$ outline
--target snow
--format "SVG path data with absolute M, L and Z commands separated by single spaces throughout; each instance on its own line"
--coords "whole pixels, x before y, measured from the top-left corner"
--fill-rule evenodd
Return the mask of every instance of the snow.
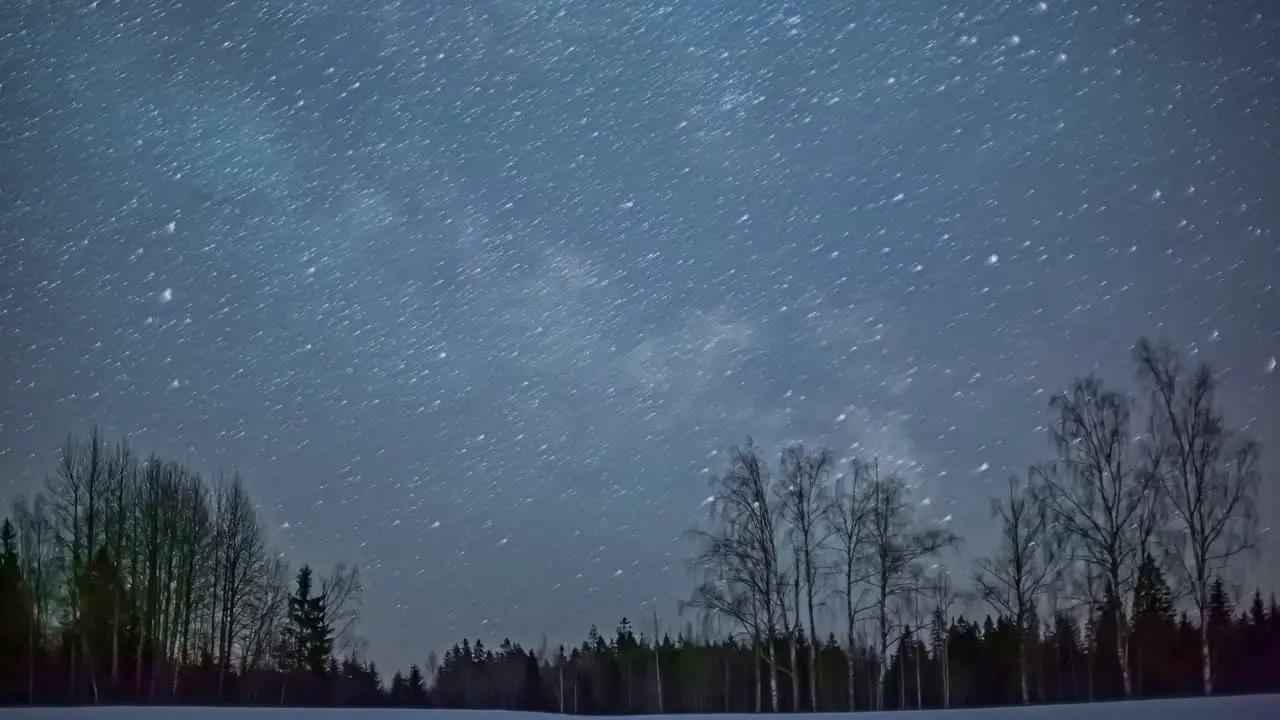
M 1234 720 L 1275 717 L 1280 713 L 1280 694 L 1224 697 L 1021 707 L 983 708 L 944 711 L 932 710 L 910 713 L 911 720 L 979 720 L 1199 720 L 1203 718 L 1230 717 Z M 0 719 L 27 720 L 83 719 L 104 720 L 158 720 L 178 716 L 186 720 L 252 720 L 256 719 L 287 720 L 294 718 L 324 718 L 328 720 L 366 720 L 396 718 L 420 718 L 424 720 L 544 720 L 549 716 L 540 713 L 472 710 L 363 709 L 163 707 L 82 707 L 78 708 L 24 708 L 0 709 Z M 748 720 L 759 716 L 738 714 L 734 715 L 673 715 L 671 720 Z M 773 717 L 815 720 L 849 720 L 848 713 L 782 714 Z M 879 720 L 905 716 L 889 711 L 880 713 L 855 713 L 854 719 Z M 669 716 L 639 716 L 652 720 Z

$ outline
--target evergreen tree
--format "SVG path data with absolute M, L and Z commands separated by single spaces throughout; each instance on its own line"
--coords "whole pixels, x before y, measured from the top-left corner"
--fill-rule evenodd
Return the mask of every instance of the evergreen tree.
M 1132 645 L 1129 655 L 1133 670 L 1135 695 L 1149 697 L 1166 695 L 1176 688 L 1178 681 L 1178 668 L 1168 662 L 1177 642 L 1176 614 L 1171 590 L 1154 558 L 1148 553 L 1139 569 L 1139 576 L 1135 585 L 1133 626 L 1130 640 Z
M 333 632 L 325 618 L 324 597 L 313 593 L 312 570 L 305 564 L 297 573 L 295 594 L 288 599 L 288 620 L 284 632 L 286 670 L 305 670 L 322 677 L 326 672 L 333 649 Z
M 1211 663 L 1215 677 L 1222 677 L 1223 681 L 1215 684 L 1218 692 L 1232 692 L 1234 683 L 1227 679 L 1230 674 L 1230 668 L 1225 667 L 1229 654 L 1228 650 L 1234 618 L 1234 606 L 1221 578 L 1215 578 L 1210 586 L 1208 605 L 1208 610 L 1205 614 L 1210 648 Z
M 1255 589 L 1252 598 L 1249 614 L 1249 618 L 1252 631 L 1256 631 L 1260 633 L 1265 633 L 1267 617 L 1260 589 Z
M 408 707 L 410 704 L 410 694 L 408 681 L 401 671 L 397 671 L 393 676 L 389 689 L 389 698 L 392 705 L 399 707 Z
M 408 705 L 414 707 L 421 707 L 426 705 L 426 689 L 424 676 L 420 668 L 416 663 L 410 666 L 409 674 L 406 681 L 406 700 Z

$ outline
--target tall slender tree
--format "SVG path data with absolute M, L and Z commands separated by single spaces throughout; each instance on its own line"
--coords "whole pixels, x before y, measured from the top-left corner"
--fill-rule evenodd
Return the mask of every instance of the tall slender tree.
M 703 577 L 688 605 L 707 610 L 736 623 L 746 631 L 768 670 L 770 709 L 776 713 L 779 708 L 778 677 L 779 667 L 775 645 L 786 609 L 778 602 L 785 596 L 779 552 L 780 528 L 767 470 L 754 445 L 749 440 L 745 446 L 732 448 L 730 470 L 712 479 L 710 503 L 714 525 L 711 530 L 696 530 L 694 534 L 701 541 L 702 549 L 692 564 Z
M 1125 698 L 1132 692 L 1128 655 L 1128 612 L 1142 555 L 1152 531 L 1152 499 L 1157 489 L 1153 475 L 1142 470 L 1135 461 L 1136 450 L 1130 430 L 1130 401 L 1123 395 L 1105 389 L 1099 379 L 1092 376 L 1074 381 L 1069 390 L 1051 399 L 1050 406 L 1056 417 L 1050 427 L 1050 436 L 1059 458 L 1045 477 L 1044 501 L 1052 520 L 1067 540 L 1069 552 L 1091 584 L 1096 581 L 1116 599 L 1112 606 L 1116 651 Z
M 1058 578 L 1062 563 L 1061 536 L 1052 532 L 1049 507 L 1040 501 L 1042 493 L 1034 481 L 1043 475 L 1038 468 L 1031 468 L 1025 482 L 1013 475 L 1008 479 L 1005 497 L 992 500 L 992 516 L 1000 522 L 1001 537 L 996 556 L 979 560 L 974 577 L 975 587 L 980 596 L 998 612 L 1012 621 L 1014 629 L 1014 642 L 1019 672 L 1021 701 L 1029 704 L 1028 669 L 1026 643 L 1028 636 L 1038 625 L 1038 601 Z
M 1194 604 L 1201 630 L 1201 662 L 1203 693 L 1211 696 L 1214 686 L 1207 618 L 1210 585 L 1235 558 L 1256 547 L 1258 539 L 1256 504 L 1259 481 L 1256 445 L 1229 430 L 1216 400 L 1216 381 L 1210 366 L 1203 362 L 1186 378 L 1183 357 L 1170 346 L 1140 339 L 1135 350 L 1140 375 L 1148 388 L 1152 409 L 1148 436 L 1153 447 L 1150 472 L 1159 483 L 1175 521 L 1163 542 L 1177 578 Z
M 874 496 L 872 489 L 875 474 L 873 465 L 861 460 L 855 459 L 850 462 L 848 472 L 837 476 L 832 501 L 828 506 L 826 516 L 834 556 L 832 560 L 838 579 L 837 592 L 844 602 L 847 707 L 850 712 L 856 708 L 856 668 L 857 640 L 860 617 L 874 607 L 863 600 L 868 569 L 869 535 L 869 523 Z
M 891 642 L 895 635 L 890 611 L 893 603 L 912 591 L 911 572 L 920 562 L 939 553 L 945 548 L 958 542 L 958 538 L 948 530 L 937 528 L 924 529 L 916 525 L 912 508 L 907 501 L 907 486 L 900 476 L 894 475 L 881 476 L 876 465 L 868 488 L 870 493 L 865 537 L 867 545 L 865 581 L 870 589 L 879 639 L 876 658 L 879 681 L 876 689 L 875 708 L 884 709 L 884 679 L 887 669 Z
M 825 449 L 807 454 L 803 446 L 796 444 L 783 449 L 781 463 L 781 481 L 778 488 L 782 519 L 787 523 L 787 530 L 795 562 L 796 609 L 798 616 L 801 605 L 799 593 L 803 588 L 803 606 L 807 613 L 808 631 L 809 704 L 811 709 L 818 708 L 817 685 L 818 681 L 816 608 L 818 591 L 821 580 L 820 556 L 824 550 L 830 531 L 825 521 L 831 503 L 827 485 L 828 475 L 832 462 L 830 453 Z M 798 677 L 793 664 L 793 676 Z M 797 698 L 792 701 L 800 708 Z

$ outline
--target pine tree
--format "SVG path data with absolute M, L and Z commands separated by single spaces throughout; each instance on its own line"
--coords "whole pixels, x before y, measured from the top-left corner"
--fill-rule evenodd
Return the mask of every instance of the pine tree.
M 410 668 L 409 674 L 406 682 L 407 704 L 413 707 L 420 707 L 425 706 L 426 695 L 425 678 L 420 668 L 417 664 L 413 664 Z
M 1215 676 L 1226 674 L 1222 665 L 1226 657 L 1224 650 L 1229 644 L 1233 621 L 1234 607 L 1221 578 L 1217 578 L 1210 584 L 1208 610 L 1205 615 L 1210 646 L 1211 667 Z M 1226 683 L 1219 683 L 1217 690 L 1222 691 L 1229 691 Z
M 284 630 L 283 670 L 305 670 L 317 676 L 325 675 L 333 650 L 334 641 L 332 629 L 325 619 L 324 599 L 322 595 L 313 595 L 312 570 L 304 565 L 297 574 L 295 594 L 288 598 L 288 621 Z
M 1133 665 L 1136 694 L 1148 696 L 1163 695 L 1176 688 L 1177 680 L 1175 669 L 1169 666 L 1167 658 L 1174 649 L 1177 638 L 1176 612 L 1171 590 L 1154 558 L 1148 553 L 1139 569 L 1139 576 L 1135 585 L 1130 660 Z
M 1265 632 L 1267 617 L 1260 589 L 1255 589 L 1252 599 L 1249 616 L 1250 618 L 1251 630 L 1259 632 Z
M 393 675 L 389 689 L 389 695 L 391 703 L 395 706 L 404 707 L 410 705 L 410 695 L 408 682 L 402 672 L 398 671 Z

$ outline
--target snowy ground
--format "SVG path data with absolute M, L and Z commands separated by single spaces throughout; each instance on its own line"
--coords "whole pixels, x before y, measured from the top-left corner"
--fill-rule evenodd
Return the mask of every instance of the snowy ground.
M 914 712 L 907 715 L 892 712 L 856 714 L 861 719 L 889 718 L 921 720 L 944 716 L 948 720 L 1184 720 L 1200 719 L 1211 720 L 1248 720 L 1280 717 L 1280 695 L 1252 696 L 1178 700 L 1160 700 L 1119 703 Z M 192 720 L 323 718 L 327 720 L 354 720 L 402 718 L 420 718 L 424 720 L 545 720 L 549 716 L 532 713 L 490 711 L 329 709 L 112 707 L 108 708 L 20 708 L 0 710 L 0 720 L 52 720 L 66 718 L 70 720 L 158 720 L 171 717 Z M 680 720 L 758 720 L 758 716 L 703 716 L 671 716 Z M 847 714 L 795 715 L 808 720 L 848 720 Z

